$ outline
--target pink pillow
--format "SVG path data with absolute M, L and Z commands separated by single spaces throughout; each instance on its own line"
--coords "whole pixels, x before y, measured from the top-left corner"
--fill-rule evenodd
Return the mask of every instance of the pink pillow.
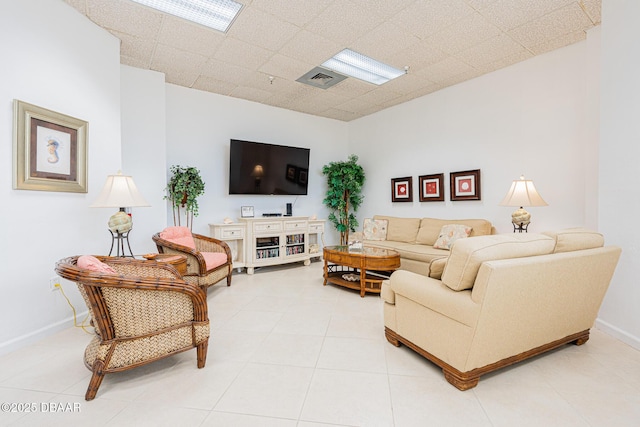
M 201 252 L 201 253 L 205 260 L 206 266 L 207 271 L 211 270 L 217 267 L 226 263 L 227 261 L 227 257 L 226 253 L 214 252 Z
M 79 268 L 97 272 L 112 274 L 118 274 L 115 270 L 108 265 L 102 262 L 94 256 L 84 255 L 79 257 L 77 261 L 77 265 Z
M 166 227 L 160 234 L 160 237 L 163 239 L 176 244 L 194 249 L 196 248 L 195 243 L 191 231 L 186 227 L 178 226 Z

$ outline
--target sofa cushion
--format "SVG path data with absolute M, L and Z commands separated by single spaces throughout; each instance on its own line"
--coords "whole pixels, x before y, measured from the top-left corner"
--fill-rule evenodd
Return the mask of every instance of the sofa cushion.
M 387 231 L 387 235 L 386 240 L 411 243 L 415 243 L 421 219 L 417 218 L 403 218 L 375 215 L 374 220 L 388 220 Z
M 428 218 L 422 218 L 416 240 L 417 244 L 434 245 L 439 236 L 442 227 L 449 224 L 457 224 L 466 225 L 472 228 L 470 235 L 472 237 L 486 235 L 490 235 L 492 231 L 492 226 L 489 221 L 482 219 L 471 219 L 451 220 Z
M 200 252 L 205 261 L 207 272 L 217 267 L 226 263 L 228 259 L 226 253 L 214 252 Z
M 388 240 L 382 241 L 368 241 L 366 240 L 362 243 L 367 246 L 380 247 L 380 248 L 391 249 L 399 252 L 401 259 L 406 259 L 429 263 L 434 259 L 449 255 L 449 251 L 441 249 L 437 249 L 432 246 L 420 245 L 411 243 L 392 241 Z
M 604 244 L 604 238 L 602 234 L 594 231 L 583 228 L 571 228 L 557 231 L 549 231 L 541 233 L 555 239 L 555 244 L 554 253 L 567 252 L 602 247 Z
M 468 237 L 472 229 L 471 227 L 465 225 L 457 224 L 449 224 L 442 227 L 438 238 L 434 244 L 433 247 L 437 249 L 441 249 L 450 250 L 454 242 L 459 239 Z
M 369 218 L 365 218 L 363 225 L 363 240 L 373 240 L 377 241 L 386 240 L 387 232 L 388 220 L 378 220 Z
M 449 257 L 440 257 L 442 258 L 437 258 L 431 261 L 429 265 L 428 276 L 432 278 L 440 280 L 445 267 Z
M 472 288 L 478 271 L 482 263 L 486 261 L 516 258 L 548 254 L 552 253 L 555 247 L 555 239 L 542 234 L 502 234 L 498 235 L 481 236 L 471 239 L 459 239 L 451 250 L 449 258 L 442 274 L 442 282 L 451 289 L 458 291 Z

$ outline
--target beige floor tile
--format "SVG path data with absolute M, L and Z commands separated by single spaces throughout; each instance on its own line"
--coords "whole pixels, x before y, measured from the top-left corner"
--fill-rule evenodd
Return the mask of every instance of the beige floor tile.
M 473 392 L 469 391 L 462 392 L 445 382 L 442 378 L 427 377 L 401 376 L 392 375 L 389 377 L 393 412 L 395 426 L 433 426 L 488 427 L 492 425 Z
M 308 368 L 250 363 L 243 370 L 215 406 L 215 410 L 221 412 L 229 412 L 292 419 L 297 419 L 305 399 L 305 395 L 313 374 L 313 368 Z
M 377 339 L 350 338 L 338 337 L 326 337 L 319 356 L 317 367 L 321 369 L 328 369 L 378 373 L 386 373 L 387 369 L 385 361 L 384 343 Z
M 300 418 L 301 421 L 357 426 L 393 426 L 393 421 L 388 378 L 386 374 L 380 374 L 317 369 L 314 374 Z
M 320 352 L 323 345 L 324 337 L 318 336 L 283 334 L 274 334 L 270 335 L 264 340 L 251 359 L 251 362 L 302 367 L 315 367 L 317 363 Z

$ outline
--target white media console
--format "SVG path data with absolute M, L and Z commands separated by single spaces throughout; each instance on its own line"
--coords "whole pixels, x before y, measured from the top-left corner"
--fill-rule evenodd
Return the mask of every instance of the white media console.
M 283 217 L 239 218 L 237 223 L 223 224 L 209 224 L 211 236 L 227 243 L 232 251 L 233 261 L 233 267 L 240 269 L 247 267 L 247 274 L 253 274 L 255 267 L 269 266 L 303 261 L 305 265 L 309 265 L 311 258 L 322 257 L 322 243 L 325 224 L 325 220 L 311 219 L 307 217 L 281 216 Z

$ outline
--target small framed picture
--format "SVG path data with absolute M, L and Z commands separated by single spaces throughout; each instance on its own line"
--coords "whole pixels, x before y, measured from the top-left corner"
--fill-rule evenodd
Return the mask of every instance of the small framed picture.
M 14 166 L 13 189 L 24 190 L 87 193 L 87 134 L 88 122 L 18 100 L 14 100 Z
M 242 206 L 241 209 L 241 217 L 244 218 L 250 218 L 254 217 L 254 207 L 252 206 Z
M 419 187 L 420 185 L 419 198 L 420 202 L 427 202 L 444 201 L 444 172 L 439 174 L 436 174 L 419 176 Z
M 412 177 L 404 177 L 402 178 L 395 178 L 391 179 L 392 198 L 392 202 L 413 202 L 412 191 Z
M 481 200 L 480 169 L 465 171 L 450 173 L 450 199 L 453 201 L 476 200 Z

